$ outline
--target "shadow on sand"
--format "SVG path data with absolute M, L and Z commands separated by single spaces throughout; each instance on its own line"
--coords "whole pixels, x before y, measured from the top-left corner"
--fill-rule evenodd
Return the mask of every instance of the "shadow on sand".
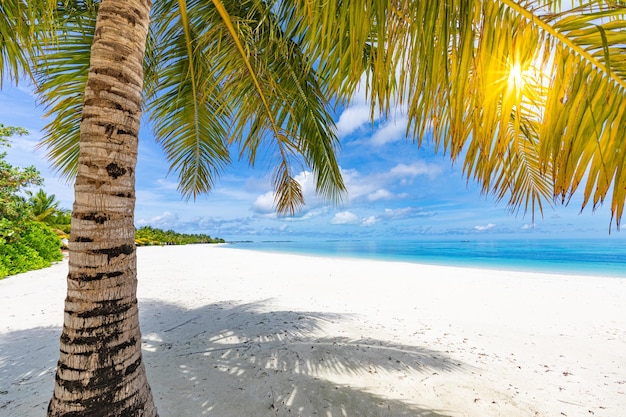
M 440 417 L 449 416 L 445 410 L 426 409 L 406 394 L 421 390 L 419 381 L 439 372 L 466 372 L 465 366 L 448 358 L 444 353 L 417 346 L 400 345 L 366 337 L 355 341 L 341 336 L 330 336 L 323 330 L 329 327 L 340 331 L 344 316 L 311 312 L 271 311 L 262 302 L 253 304 L 220 303 L 188 309 L 154 300 L 142 300 L 140 304 L 144 357 L 155 401 L 162 417 L 171 416 L 304 416 L 344 417 L 349 416 L 395 416 Z M 0 416 L 43 416 L 52 392 L 55 366 L 58 355 L 60 328 L 34 328 L 3 334 L 0 340 Z
M 369 338 L 365 335 L 360 340 L 351 340 L 341 336 L 329 337 L 325 330 L 329 327 L 340 333 L 343 316 L 313 312 L 271 311 L 262 302 L 253 304 L 213 304 L 189 310 L 157 301 L 146 301 L 142 306 L 142 326 L 144 337 L 144 355 L 155 399 L 162 415 L 193 416 L 208 415 L 223 416 L 396 416 L 441 417 L 447 415 L 444 410 L 432 410 L 421 407 L 411 398 L 405 398 L 408 392 L 421 389 L 417 382 L 439 372 L 464 372 L 464 365 L 451 360 L 444 354 L 421 347 L 400 345 Z M 407 383 L 414 385 L 408 390 L 399 388 Z

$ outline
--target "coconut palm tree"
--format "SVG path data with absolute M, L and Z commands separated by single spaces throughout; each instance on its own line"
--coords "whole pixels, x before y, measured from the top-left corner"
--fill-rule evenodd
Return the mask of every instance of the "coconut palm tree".
M 293 36 L 285 32 L 267 4 L 252 2 L 160 2 L 153 10 L 153 25 L 149 27 L 150 2 L 109 0 L 97 3 L 77 2 L 59 10 L 58 39 L 38 57 L 38 85 L 55 119 L 48 128 L 51 153 L 63 171 L 76 176 L 69 258 L 68 293 L 55 388 L 47 415 L 157 415 L 143 366 L 136 296 L 136 261 L 134 239 L 134 181 L 139 125 L 145 98 L 157 137 L 179 176 L 181 192 L 190 197 L 210 189 L 218 172 L 230 161 L 228 145 L 235 142 L 254 164 L 257 148 L 272 137 L 279 157 L 274 180 L 279 211 L 292 212 L 303 203 L 300 186 L 293 177 L 293 164 L 308 163 L 316 174 L 319 193 L 335 199 L 344 188 L 334 154 L 336 141 L 326 99 L 316 75 Z M 149 54 L 143 53 L 147 42 Z
M 462 158 L 466 174 L 480 181 L 485 191 L 507 199 L 513 209 L 533 210 L 557 197 L 566 202 L 583 182 L 584 203 L 601 204 L 610 192 L 613 217 L 619 227 L 626 190 L 624 133 L 626 126 L 625 8 L 620 0 L 593 1 L 562 12 L 559 1 L 466 0 L 400 1 L 363 0 L 355 2 L 307 0 L 298 2 L 197 0 L 157 2 L 149 25 L 150 2 L 104 0 L 100 2 L 72 1 L 62 4 L 54 28 L 59 43 L 38 42 L 45 50 L 38 60 L 40 94 L 54 116 L 45 144 L 63 173 L 77 176 L 65 320 L 54 396 L 48 415 L 156 415 L 142 363 L 136 301 L 136 267 L 133 241 L 134 176 L 140 115 L 144 103 L 174 171 L 179 175 L 181 192 L 190 197 L 210 189 L 218 173 L 229 163 L 229 144 L 235 144 L 253 163 L 259 146 L 271 137 L 279 159 L 274 180 L 279 211 L 290 212 L 302 204 L 300 188 L 291 174 L 297 154 L 316 169 L 319 192 L 335 197 L 342 186 L 333 151 L 332 123 L 325 107 L 329 99 L 346 103 L 359 84 L 363 83 L 375 110 L 387 114 L 398 106 L 411 120 L 406 133 L 420 143 L 427 134 L 454 159 Z M 2 51 L 3 57 L 18 54 L 14 49 Z M 0 36 L 10 36 L 0 20 Z M 28 30 L 17 41 L 28 39 Z
M 35 193 L 28 191 L 26 192 L 28 196 L 28 202 L 31 207 L 33 217 L 35 221 L 46 223 L 51 226 L 55 226 L 55 220 L 56 214 L 59 210 L 59 202 L 55 201 L 57 197 L 53 194 L 49 195 L 42 189 L 40 189 Z

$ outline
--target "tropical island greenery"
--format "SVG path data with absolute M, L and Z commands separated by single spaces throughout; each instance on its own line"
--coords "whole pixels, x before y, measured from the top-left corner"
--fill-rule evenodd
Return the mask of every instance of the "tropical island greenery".
M 65 215 L 53 204 L 54 196 L 48 197 L 42 190 L 36 194 L 28 193 L 27 187 L 40 185 L 44 182 L 38 171 L 32 166 L 24 168 L 14 167 L 6 161 L 6 152 L 0 152 L 0 279 L 6 276 L 50 266 L 52 262 L 62 260 L 61 245 L 61 238 L 47 222 L 59 223 Z M 22 135 L 27 133 L 25 129 L 0 125 L 0 147 L 9 147 L 8 138 L 14 135 Z M 44 208 L 44 200 L 48 200 L 51 205 Z M 44 212 L 39 211 L 43 208 Z
M 62 249 L 67 248 L 71 224 L 71 211 L 61 207 L 54 194 L 48 194 L 41 188 L 34 192 L 29 187 L 43 185 L 43 180 L 34 166 L 22 168 L 13 166 L 6 161 L 6 152 L 0 152 L 0 279 L 7 276 L 47 267 L 63 258 Z M 148 226 L 144 226 L 136 230 L 135 241 L 138 246 L 153 245 L 175 245 L 199 243 L 225 243 L 224 239 L 214 238 L 205 234 L 190 234 L 178 233 L 172 230 L 166 231 Z M 9 147 L 9 136 L 28 134 L 23 128 L 0 125 L 0 147 Z
M 205 234 L 190 234 L 178 233 L 172 230 L 168 230 L 166 231 L 148 226 L 144 226 L 136 230 L 135 235 L 135 241 L 137 246 L 159 245 L 176 245 L 187 244 L 210 243 L 225 243 L 225 240 L 220 238 L 214 238 Z

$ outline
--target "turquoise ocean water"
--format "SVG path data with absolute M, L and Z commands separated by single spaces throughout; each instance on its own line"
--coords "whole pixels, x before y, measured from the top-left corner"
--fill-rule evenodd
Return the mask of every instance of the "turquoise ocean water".
M 626 278 L 626 240 L 608 239 L 557 239 L 515 240 L 393 240 L 340 240 L 235 242 L 228 245 L 233 248 L 324 256 L 331 256 L 421 263 L 441 265 L 539 272 L 606 276 Z

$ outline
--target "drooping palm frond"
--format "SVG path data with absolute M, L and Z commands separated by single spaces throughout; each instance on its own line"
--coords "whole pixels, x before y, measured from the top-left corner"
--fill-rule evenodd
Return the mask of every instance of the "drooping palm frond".
M 245 3 L 239 3 L 238 18 L 229 30 L 239 52 L 233 73 L 228 77 L 224 88 L 238 108 L 244 110 L 236 121 L 233 132 L 234 139 L 243 138 L 240 143 L 243 151 L 248 153 L 250 161 L 254 163 L 257 149 L 262 140 L 272 139 L 276 145 L 279 159 L 273 181 L 277 195 L 278 212 L 293 213 L 303 202 L 301 191 L 294 178 L 292 165 L 298 166 L 297 157 L 302 154 L 305 163 L 314 171 L 317 192 L 332 200 L 338 201 L 344 186 L 335 155 L 337 144 L 334 122 L 327 108 L 333 96 L 324 90 L 311 62 L 302 52 L 302 46 L 298 44 L 296 35 L 285 28 L 267 3 L 259 1 L 252 1 Z M 236 66 L 240 66 L 246 70 L 238 70 Z
M 551 90 L 547 96 L 546 114 L 541 125 L 541 154 L 544 160 L 552 161 L 555 168 L 552 173 L 555 183 L 555 195 L 559 195 L 564 200 L 577 190 L 580 182 L 586 182 L 583 192 L 583 207 L 590 201 L 595 207 L 603 202 L 612 187 L 611 213 L 619 228 L 626 196 L 625 148 L 626 134 L 626 37 L 626 3 L 619 1 L 602 2 L 591 2 L 570 11 L 545 15 L 545 20 L 557 33 L 553 35 L 554 65 Z
M 158 141 L 163 147 L 172 169 L 178 174 L 180 191 L 188 198 L 211 189 L 217 176 L 230 161 L 228 146 L 237 143 L 253 164 L 260 147 L 274 148 L 278 157 L 274 181 L 279 211 L 292 212 L 302 203 L 302 195 L 295 179 L 295 167 L 310 165 L 316 175 L 319 193 L 335 199 L 344 188 L 334 152 L 337 142 L 332 118 L 326 108 L 333 97 L 323 94 L 317 77 L 301 52 L 298 44 L 285 32 L 265 2 L 169 1 L 155 4 L 144 69 L 145 90 L 148 113 Z M 77 1 L 57 9 L 59 40 L 37 56 L 38 79 L 42 99 L 52 119 L 42 146 L 47 147 L 49 156 L 63 176 L 70 178 L 76 173 L 80 118 L 98 2 Z
M 199 33 L 211 22 L 202 22 L 190 15 L 185 2 L 166 1 L 155 5 L 153 23 L 155 66 L 152 70 L 156 76 L 153 89 L 148 96 L 148 110 L 158 142 L 162 145 L 172 170 L 178 173 L 180 191 L 188 198 L 210 190 L 217 176 L 230 161 L 229 151 L 227 145 L 227 121 L 230 115 L 228 107 L 221 100 L 221 86 L 214 70 L 214 57 L 206 54 L 198 44 Z
M 455 159 L 463 155 L 466 174 L 481 181 L 485 190 L 506 199 L 513 209 L 533 210 L 558 195 L 565 202 L 583 182 L 584 203 L 600 204 L 612 189 L 612 211 L 619 227 L 626 194 L 625 150 L 622 144 L 625 123 L 625 7 L 622 1 L 596 1 L 562 12 L 558 1 L 464 0 L 418 2 L 406 0 L 391 3 L 383 0 L 274 2 L 173 1 L 157 3 L 156 23 L 165 15 L 149 46 L 167 45 L 166 54 L 148 53 L 148 62 L 175 62 L 177 56 L 188 62 L 157 71 L 147 64 L 146 79 L 157 118 L 173 115 L 169 123 L 155 125 L 182 183 L 181 190 L 189 196 L 210 189 L 213 177 L 227 161 L 226 141 L 236 142 L 253 163 L 259 149 L 272 144 L 279 158 L 273 184 L 287 194 L 277 196 L 280 210 L 291 211 L 298 205 L 298 187 L 293 187 L 293 167 L 303 162 L 314 167 L 320 191 L 332 197 L 343 188 L 333 151 L 336 145 L 332 121 L 325 106 L 331 99 L 348 100 L 364 74 L 372 105 L 387 114 L 396 105 L 406 110 L 410 120 L 409 131 L 419 143 L 427 133 Z M 71 161 L 71 145 L 61 142 L 62 155 Z M 59 98 L 57 110 L 77 108 Z M 177 76 L 180 88 L 166 79 Z M 69 97 L 67 90 L 49 97 Z M 514 67 L 521 73 L 511 79 Z M 209 163 L 214 169 L 200 169 Z
M 583 199 L 599 205 L 612 188 L 612 211 L 618 226 L 623 212 L 626 188 L 624 137 L 626 86 L 626 3 L 614 0 L 590 1 L 571 10 L 561 11 L 560 1 L 464 0 L 416 2 L 407 0 L 391 2 L 381 0 L 349 1 L 304 0 L 296 3 L 297 13 L 284 7 L 283 13 L 301 17 L 291 22 L 311 46 L 313 55 L 323 63 L 323 76 L 336 85 L 349 86 L 341 91 L 346 96 L 364 73 L 371 104 L 386 113 L 394 104 L 405 108 L 410 120 L 409 132 L 420 142 L 428 133 L 454 157 L 465 156 L 464 166 L 468 177 L 475 177 L 500 199 L 507 195 L 511 207 L 538 207 L 558 196 L 565 202 L 584 182 Z M 517 83 L 510 78 L 513 70 L 519 71 Z
M 316 175 L 318 192 L 335 199 L 344 188 L 334 152 L 337 144 L 332 117 L 326 109 L 331 98 L 323 95 L 316 75 L 295 41 L 286 33 L 268 4 L 260 1 L 230 2 L 212 1 L 166 1 L 155 6 L 155 32 L 160 49 L 160 75 L 150 105 L 151 118 L 174 170 L 178 172 L 183 194 L 190 196 L 210 190 L 213 177 L 228 160 L 226 145 L 236 144 L 253 165 L 260 149 L 270 149 L 277 158 L 274 185 L 278 210 L 282 212 L 294 212 L 303 202 L 301 191 L 294 178 L 302 165 L 309 165 Z
M 55 8 L 58 1 L 48 0 L 41 0 L 36 2 L 20 0 L 2 0 L 0 4 L 0 88 L 5 77 L 16 83 L 22 76 L 32 77 L 30 57 L 42 48 L 54 42 L 55 34 Z
M 46 47 L 35 55 L 36 78 L 39 99 L 46 107 L 46 116 L 51 120 L 45 127 L 46 134 L 39 146 L 46 148 L 48 157 L 61 176 L 68 180 L 73 179 L 77 171 L 80 129 L 85 88 L 89 69 L 90 52 L 97 13 L 97 2 L 90 1 L 84 2 L 76 1 L 67 3 L 56 10 L 57 22 L 57 35 L 56 42 Z

